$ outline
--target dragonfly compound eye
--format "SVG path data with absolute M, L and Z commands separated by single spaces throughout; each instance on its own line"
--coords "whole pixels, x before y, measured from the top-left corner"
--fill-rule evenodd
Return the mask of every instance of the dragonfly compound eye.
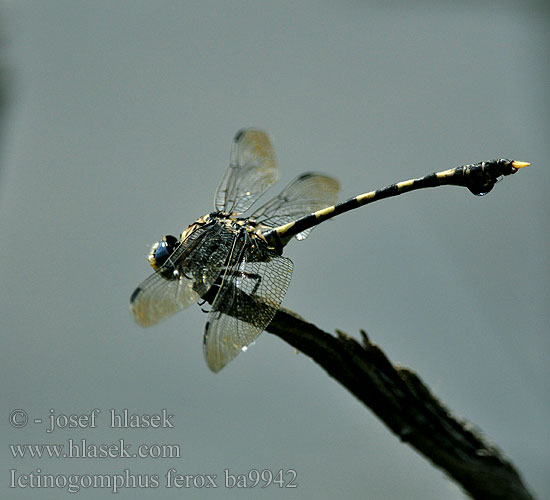
M 163 237 L 161 241 L 155 243 L 152 247 L 148 257 L 148 261 L 155 271 L 159 270 L 163 266 L 167 260 L 174 252 L 179 242 L 177 238 L 171 235 L 167 235 Z

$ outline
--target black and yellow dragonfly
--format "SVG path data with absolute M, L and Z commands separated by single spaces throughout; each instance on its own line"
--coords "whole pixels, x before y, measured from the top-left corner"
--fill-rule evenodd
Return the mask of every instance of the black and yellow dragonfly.
M 365 193 L 335 205 L 339 186 L 335 179 L 318 173 L 304 173 L 285 187 L 280 194 L 254 210 L 250 216 L 242 216 L 278 178 L 278 170 L 271 141 L 265 132 L 255 129 L 243 129 L 236 134 L 232 147 L 229 166 L 215 194 L 215 211 L 198 218 L 177 238 L 169 234 L 153 245 L 148 260 L 155 271 L 136 288 L 130 299 L 130 308 L 137 323 L 145 327 L 153 325 L 196 302 L 206 299 L 212 304 L 204 329 L 204 353 L 207 364 L 212 371 L 217 372 L 255 340 L 271 321 L 282 301 L 290 282 L 293 266 L 292 261 L 282 255 L 283 247 L 294 237 L 302 241 L 316 225 L 335 216 L 378 200 L 420 189 L 445 185 L 465 186 L 475 195 L 484 195 L 491 190 L 499 178 L 512 174 L 529 163 L 503 159 L 458 167 L 390 185 L 384 188 Z

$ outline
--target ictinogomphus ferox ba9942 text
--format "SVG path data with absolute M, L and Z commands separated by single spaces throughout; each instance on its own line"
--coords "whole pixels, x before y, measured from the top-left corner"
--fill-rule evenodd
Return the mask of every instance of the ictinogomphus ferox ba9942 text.
M 250 216 L 243 216 L 278 177 L 278 170 L 272 145 L 266 132 L 254 129 L 245 129 L 238 132 L 233 141 L 229 166 L 215 195 L 215 211 L 198 218 L 178 238 L 168 235 L 153 245 L 148 259 L 155 272 L 141 283 L 131 295 L 130 308 L 137 323 L 146 327 L 153 325 L 198 301 L 207 299 L 211 304 L 204 330 L 204 354 L 209 368 L 216 372 L 249 346 L 269 324 L 280 305 L 290 282 L 293 266 L 292 261 L 282 255 L 283 248 L 292 238 L 305 239 L 313 227 L 335 216 L 378 200 L 425 188 L 447 185 L 467 187 L 474 195 L 483 195 L 489 192 L 500 177 L 513 174 L 529 163 L 501 159 L 462 166 L 430 174 L 420 178 L 396 183 L 383 188 L 365 193 L 335 205 L 339 186 L 335 179 L 318 173 L 305 173 L 293 180 L 280 194 L 254 210 Z

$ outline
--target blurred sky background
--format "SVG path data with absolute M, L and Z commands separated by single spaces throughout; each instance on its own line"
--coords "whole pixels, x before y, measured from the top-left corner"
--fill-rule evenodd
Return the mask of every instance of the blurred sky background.
M 383 201 L 323 224 L 304 243 L 293 242 L 285 250 L 296 266 L 284 305 L 329 332 L 337 328 L 357 337 L 362 327 L 393 361 L 414 369 L 453 413 L 472 422 L 513 461 L 539 498 L 550 497 L 549 303 L 549 12 L 546 2 L 250 1 L 51 1 L 0 2 L 1 64 L 6 85 L 0 156 L 0 306 L 2 405 L 2 486 L 5 499 L 59 499 L 71 494 L 53 489 L 9 489 L 9 471 L 71 474 L 132 472 L 162 476 L 157 490 L 123 490 L 119 498 L 330 499 L 461 499 L 465 495 L 442 473 L 388 431 L 375 416 L 313 362 L 267 332 L 217 376 L 208 371 L 202 356 L 202 330 L 206 316 L 196 306 L 147 331 L 134 324 L 127 308 L 131 291 L 151 272 L 145 257 L 151 244 L 165 234 L 178 234 L 198 217 L 212 210 L 214 192 L 228 162 L 231 139 L 240 127 L 257 126 L 271 133 L 281 171 L 280 187 L 305 170 L 322 171 L 341 181 L 341 199 L 397 181 L 468 163 L 504 156 L 532 162 L 533 166 L 505 179 L 486 197 L 476 198 L 463 188 L 437 188 Z M 65 443 L 68 438 L 96 443 L 168 443 L 181 445 L 181 459 L 15 459 L 9 454 L 8 443 Z M 44 433 L 45 424 L 13 429 L 6 417 L 15 408 L 25 409 L 31 418 L 47 418 L 51 412 L 82 415 L 97 407 L 103 412 L 97 428 Z M 226 489 L 220 486 L 224 468 L 239 474 L 255 469 L 296 469 L 298 489 Z M 152 414 L 164 408 L 174 415 L 175 429 L 121 430 L 108 428 L 107 413 L 110 408 Z M 174 490 L 163 487 L 163 476 L 170 467 L 183 474 L 218 474 L 219 489 Z M 111 498 L 109 491 L 88 489 L 80 497 Z

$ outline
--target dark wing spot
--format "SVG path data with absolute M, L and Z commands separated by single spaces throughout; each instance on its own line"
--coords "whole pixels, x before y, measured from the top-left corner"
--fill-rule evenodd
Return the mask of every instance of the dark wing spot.
M 234 138 L 234 141 L 237 142 L 240 140 L 246 131 L 246 129 L 240 129 L 236 134 Z
M 132 294 L 130 298 L 130 302 L 131 304 L 134 303 L 135 300 L 139 294 L 142 290 L 140 287 L 137 287 Z

